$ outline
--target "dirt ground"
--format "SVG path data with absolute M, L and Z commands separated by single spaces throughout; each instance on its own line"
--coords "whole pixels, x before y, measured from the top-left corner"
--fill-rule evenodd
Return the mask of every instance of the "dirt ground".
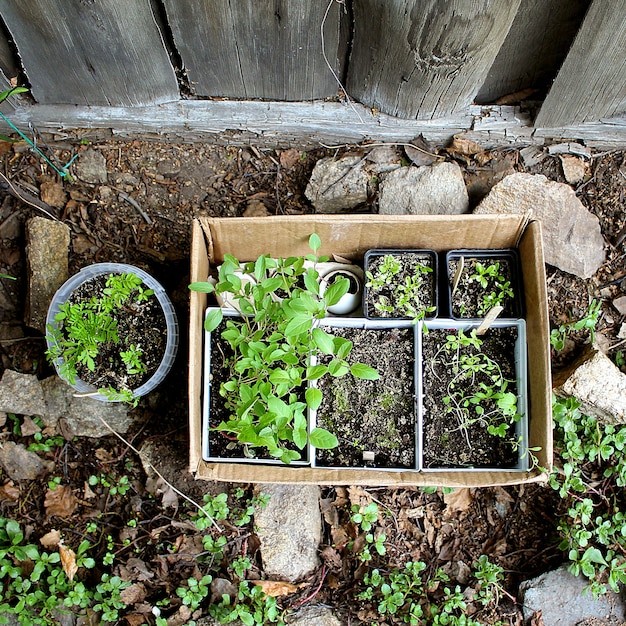
M 106 157 L 107 182 L 64 181 L 23 143 L 0 145 L 4 190 L 0 192 L 0 273 L 17 279 L 0 278 L 0 376 L 6 368 L 43 377 L 54 374 L 44 357 L 44 342 L 40 333 L 23 325 L 26 279 L 24 228 L 27 218 L 48 213 L 71 227 L 70 273 L 90 263 L 107 261 L 132 263 L 148 270 L 165 286 L 175 303 L 183 335 L 175 367 L 164 384 L 135 408 L 136 423 L 127 437 L 136 449 L 149 442 L 164 461 L 166 477 L 194 499 L 206 492 L 229 491 L 233 507 L 237 501 L 229 486 L 195 483 L 186 472 L 187 434 L 186 382 L 187 378 L 186 325 L 188 300 L 190 225 L 196 215 L 237 216 L 314 213 L 303 192 L 315 162 L 323 156 L 367 152 L 367 146 L 351 146 L 337 150 L 274 150 L 206 145 L 168 145 L 150 142 L 94 142 L 66 139 L 41 148 L 64 165 L 75 155 L 93 149 Z M 506 590 L 514 599 L 520 582 L 560 564 L 565 558 L 556 545 L 557 500 L 554 491 L 541 485 L 459 491 L 445 496 L 416 489 L 325 488 L 322 493 L 325 530 L 321 552 L 324 565 L 299 591 L 278 600 L 286 608 L 316 601 L 331 605 L 351 623 L 370 623 L 376 617 L 368 603 L 356 601 L 354 595 L 366 569 L 348 546 L 358 533 L 349 518 L 351 504 L 375 501 L 385 513 L 378 521 L 387 538 L 385 556 L 375 555 L 371 564 L 388 570 L 418 558 L 445 570 L 453 581 L 463 582 L 465 572 L 483 553 L 506 570 Z M 131 448 L 111 436 L 99 440 L 75 439 L 38 453 L 52 465 L 50 473 L 38 480 L 15 483 L 0 473 L 0 515 L 20 521 L 34 541 L 52 528 L 59 529 L 73 546 L 88 534 L 88 523 L 97 521 L 99 528 L 92 552 L 98 563 L 109 549 L 105 537 L 109 537 L 117 558 L 110 569 L 141 588 L 122 612 L 128 624 L 155 623 L 149 609 L 158 599 L 171 598 L 163 613 L 174 625 L 184 613 L 174 590 L 205 567 L 194 556 L 203 552 L 197 534 L 189 520 L 194 508 L 178 497 L 164 504 Z M 551 325 L 581 318 L 593 298 L 603 301 L 597 335 L 614 358 L 625 342 L 617 336 L 623 320 L 610 301 L 626 291 L 624 196 L 626 192 L 626 162 L 621 151 L 592 155 L 583 181 L 574 187 L 585 206 L 600 219 L 608 260 L 592 279 L 582 280 L 549 267 L 548 276 Z M 548 156 L 533 168 L 524 168 L 518 149 L 461 151 L 432 147 L 462 166 L 473 206 L 505 175 L 517 170 L 543 174 L 553 180 L 566 183 L 558 156 Z M 229 564 L 239 554 L 252 558 L 251 578 L 264 578 L 251 527 L 230 526 L 225 530 L 229 541 L 221 568 L 223 578 L 235 579 Z M 113 495 L 102 484 L 85 490 L 90 476 L 104 474 L 116 481 L 127 475 L 132 488 L 125 495 Z M 0 428 L 0 441 L 33 442 L 33 436 L 19 432 L 24 420 L 8 416 Z M 48 480 L 55 475 L 72 496 L 72 506 L 50 509 Z M 519 623 L 519 606 L 503 598 L 500 615 L 511 624 Z M 570 360 L 586 337 L 582 334 L 554 361 L 556 367 Z M 376 213 L 377 201 L 375 194 L 357 212 Z M 32 198 L 44 200 L 48 207 L 34 206 Z M 139 562 L 146 575 L 139 578 L 135 568 Z M 30 203 L 18 200 L 16 194 L 31 199 Z

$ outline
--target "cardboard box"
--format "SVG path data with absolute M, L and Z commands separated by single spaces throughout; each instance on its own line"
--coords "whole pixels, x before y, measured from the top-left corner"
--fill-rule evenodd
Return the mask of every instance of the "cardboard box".
M 551 377 L 546 282 L 540 223 L 521 216 L 498 215 L 428 216 L 387 216 L 369 215 L 326 215 L 282 216 L 259 218 L 201 218 L 193 222 L 191 261 L 191 281 L 205 281 L 212 266 L 221 263 L 226 252 L 232 254 L 241 261 L 252 261 L 263 253 L 278 257 L 309 254 L 308 237 L 315 231 L 322 241 L 321 255 L 338 255 L 361 264 L 365 252 L 372 248 L 430 248 L 439 252 L 457 248 L 517 248 L 520 255 L 525 295 L 529 371 L 530 431 L 529 446 L 541 448 L 536 454 L 541 467 L 551 470 L 552 464 Z M 190 301 L 189 425 L 190 437 L 190 470 L 200 479 L 237 482 L 280 483 L 304 483 L 324 485 L 421 486 L 427 485 L 461 487 L 504 485 L 547 481 L 547 475 L 539 470 L 523 473 L 512 471 L 456 471 L 434 472 L 367 470 L 332 470 L 319 468 L 227 463 L 207 463 L 201 458 L 203 323 L 207 294 L 191 292 Z

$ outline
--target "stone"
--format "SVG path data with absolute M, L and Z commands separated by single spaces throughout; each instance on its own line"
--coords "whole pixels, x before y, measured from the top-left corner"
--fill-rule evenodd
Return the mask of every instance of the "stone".
M 318 486 L 301 485 L 265 484 L 257 487 L 258 491 L 271 496 L 266 508 L 257 507 L 254 514 L 254 521 L 261 545 L 260 549 L 265 575 L 270 578 L 274 577 L 291 582 L 295 582 L 307 576 L 320 565 L 317 553 L 321 537 L 322 524 L 319 504 L 320 490 Z
M 319 213 L 333 213 L 352 208 L 367 201 L 370 175 L 365 168 L 365 159 L 359 156 L 349 156 L 336 160 L 331 157 L 322 159 L 316 163 L 305 191 L 305 195 Z
M 289 626 L 342 626 L 343 623 L 336 617 L 330 607 L 322 605 L 313 605 L 304 607 L 295 613 L 289 616 L 286 622 Z
M 572 155 L 560 155 L 560 157 L 563 173 L 566 180 L 569 184 L 576 185 L 580 183 L 584 179 L 587 169 L 585 162 L 581 159 Z
M 494 186 L 487 197 L 483 199 L 474 212 L 478 214 L 508 214 L 527 215 L 542 222 L 545 258 L 546 262 L 566 272 L 585 278 L 590 278 L 605 261 L 604 240 L 601 233 L 599 220 L 585 208 L 569 185 L 548 180 L 545 176 L 521 173 L 516 173 L 508 176 Z
M 28 451 L 23 444 L 17 444 L 8 440 L 0 446 L 0 465 L 11 479 L 15 481 L 26 480 L 34 480 L 45 471 L 49 469 L 49 465 L 45 463 L 35 452 Z
M 572 396 L 582 403 L 581 411 L 585 414 L 597 417 L 602 422 L 606 424 L 626 424 L 626 375 L 621 372 L 611 359 L 595 346 L 588 346 L 584 353 L 570 365 L 560 372 L 554 373 L 553 384 L 555 394 L 561 397 L 567 397 Z
M 46 426 L 56 426 L 62 417 L 66 427 L 76 436 L 97 438 L 111 434 L 105 423 L 118 433 L 126 433 L 133 421 L 128 413 L 129 406 L 121 402 L 109 402 L 101 401 L 88 397 L 75 397 L 73 388 L 55 375 L 41 381 L 41 385 L 46 401 L 46 410 L 41 416 Z
M 81 180 L 87 183 L 94 184 L 101 184 L 107 182 L 107 177 L 106 160 L 103 154 L 96 150 L 88 149 L 79 154 L 79 158 L 74 162 L 74 171 L 76 176 Z
M 46 402 L 44 398 L 44 392 L 41 383 L 35 375 L 21 373 L 11 370 L 5 370 L 0 383 L 0 411 L 8 413 L 31 416 L 44 414 L 46 411 Z
M 612 303 L 616 310 L 622 315 L 626 315 L 626 296 L 620 296 L 612 301 Z
M 414 167 L 403 167 L 386 174 L 381 184 L 379 200 L 379 213 L 386 215 L 428 215 L 441 214 L 456 215 L 466 213 L 469 207 L 469 199 L 461 170 L 458 164 L 454 162 L 442 162 L 430 166 Z
M 70 243 L 70 230 L 68 226 L 60 222 L 40 217 L 35 217 L 28 220 L 26 227 L 28 274 L 29 279 L 25 321 L 27 325 L 45 333 L 45 325 L 48 308 L 55 293 L 68 278 L 68 251 Z
M 58 182 L 42 182 L 40 185 L 40 196 L 42 201 L 54 207 L 59 208 L 64 207 L 67 200 L 67 194 L 63 188 L 63 184 Z
M 583 593 L 589 581 L 581 577 L 577 577 L 570 573 L 565 565 L 556 570 L 543 574 L 536 578 L 528 581 L 524 581 L 520 586 L 524 619 L 529 620 L 533 613 L 540 610 L 544 626 L 575 626 L 591 618 L 606 620 L 619 624 L 626 619 L 626 614 L 623 603 L 618 595 L 612 592 L 607 593 L 596 600 L 590 592 Z

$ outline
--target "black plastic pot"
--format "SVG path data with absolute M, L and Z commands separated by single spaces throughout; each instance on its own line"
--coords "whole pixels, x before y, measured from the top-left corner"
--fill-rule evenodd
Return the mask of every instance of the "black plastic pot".
M 434 307 L 434 311 L 427 311 L 417 319 L 425 318 L 427 319 L 436 317 L 438 312 L 438 259 L 435 251 L 426 249 L 373 249 L 367 251 L 364 257 L 365 281 L 363 292 L 363 313 L 365 318 L 372 319 L 404 320 L 415 319 L 412 315 L 399 315 L 398 304 L 395 288 L 404 281 L 407 272 L 405 267 L 398 278 L 379 288 L 372 286 L 368 272 L 376 271 L 375 267 L 379 260 L 387 256 L 391 256 L 401 260 L 414 257 L 431 270 L 425 277 L 423 288 L 429 291 L 427 295 L 427 303 L 422 309 Z M 376 309 L 376 302 L 380 303 L 382 297 L 392 307 L 394 311 L 381 311 Z
M 476 261 L 488 266 L 499 262 L 502 273 L 509 280 L 514 296 L 504 298 L 502 305 L 504 309 L 498 319 L 520 319 L 524 317 L 524 298 L 523 285 L 518 253 L 513 249 L 490 250 L 484 249 L 459 249 L 449 251 L 445 257 L 445 280 L 446 288 L 442 290 L 448 299 L 445 305 L 449 318 L 460 320 L 480 320 L 484 318 L 486 311 L 481 310 L 483 292 L 476 281 L 471 282 L 471 294 L 467 288 L 469 284 L 468 278 L 474 271 Z M 453 289 L 461 257 L 463 261 L 463 268 L 457 282 L 456 289 Z M 467 301 L 463 304 L 459 304 L 463 300 Z

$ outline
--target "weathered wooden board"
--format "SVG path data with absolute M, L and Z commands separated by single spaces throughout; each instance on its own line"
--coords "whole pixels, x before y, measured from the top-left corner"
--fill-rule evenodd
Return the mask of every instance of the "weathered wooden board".
M 541 128 L 557 127 L 566 124 L 576 124 L 614 116 L 626 111 L 626 0 L 594 0 L 577 35 L 566 59 L 537 117 L 535 125 Z
M 210 142 L 226 145 L 253 145 L 259 147 L 317 147 L 321 145 L 354 144 L 366 141 L 397 143 L 406 142 L 421 134 L 438 145 L 447 143 L 453 135 L 462 132 L 485 148 L 551 143 L 556 140 L 577 140 L 602 149 L 622 148 L 626 143 L 626 118 L 546 130 L 533 128 L 529 115 L 517 107 L 495 106 L 472 106 L 448 118 L 422 121 L 397 119 L 383 114 L 373 115 L 369 109 L 357 104 L 353 106 L 331 102 L 296 103 L 247 101 L 187 101 L 147 107 L 85 107 L 54 105 L 38 105 L 21 107 L 11 115 L 11 120 L 28 133 L 30 122 L 41 132 L 49 132 L 60 138 L 67 136 L 85 138 L 141 138 L 174 142 Z
M 220 96 L 251 99 L 308 100 L 323 98 L 337 94 L 338 86 L 332 72 L 341 72 L 338 59 L 341 6 L 338 2 L 326 0 L 274 0 L 231 2 L 208 0 L 165 0 L 166 12 L 175 44 L 184 64 L 193 91 L 199 96 Z M 322 44 L 332 70 L 328 66 L 322 52 Z
M 449 0 L 445 3 L 438 0 L 355 0 L 353 5 L 354 13 L 354 37 L 346 87 L 351 96 L 362 103 L 391 115 L 407 118 L 427 119 L 448 115 L 469 105 L 480 88 L 513 22 L 520 0 Z
M 177 80 L 155 21 L 149 0 L 19 0 L 0 0 L 0 13 L 17 47 L 35 99 L 42 103 L 58 103 L 131 106 L 168 102 L 179 98 Z
M 591 0 L 522 0 L 518 11 L 507 36 L 475 100 L 479 103 L 493 103 L 499 98 L 527 90 L 528 96 L 535 100 L 542 100 L 563 62 L 588 9 Z

